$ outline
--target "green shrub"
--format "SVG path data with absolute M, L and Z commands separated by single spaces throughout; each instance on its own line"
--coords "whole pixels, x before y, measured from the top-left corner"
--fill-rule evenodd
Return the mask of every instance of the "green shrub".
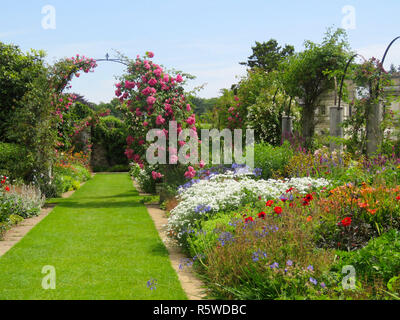
M 339 251 L 338 255 L 341 261 L 332 268 L 334 271 L 340 271 L 344 265 L 352 265 L 355 269 L 359 278 L 364 278 L 371 283 L 378 278 L 383 279 L 386 283 L 392 278 L 400 274 L 400 231 L 393 229 L 379 237 L 371 240 L 366 247 L 356 251 L 348 252 Z
M 20 178 L 25 179 L 30 173 L 32 169 L 33 164 L 32 163 L 33 159 L 30 153 L 23 147 L 19 145 L 15 144 L 4 143 L 0 143 L 0 175 L 4 175 L 14 179 Z
M 285 142 L 282 146 L 278 147 L 274 147 L 266 143 L 262 143 L 254 145 L 254 167 L 262 169 L 262 173 L 261 177 L 266 180 L 271 178 L 274 173 L 279 175 L 283 174 L 284 169 L 293 155 L 293 152 L 288 142 Z

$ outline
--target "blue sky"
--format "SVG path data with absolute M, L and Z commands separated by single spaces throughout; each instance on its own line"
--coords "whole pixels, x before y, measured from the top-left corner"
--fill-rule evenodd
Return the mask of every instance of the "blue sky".
M 207 97 L 218 96 L 220 89 L 229 87 L 245 74 L 245 67 L 238 65 L 251 54 L 251 47 L 255 41 L 266 41 L 273 37 L 281 44 L 292 44 L 300 51 L 304 40 L 320 41 L 328 26 L 341 27 L 343 17 L 342 8 L 347 5 L 355 7 L 356 28 L 348 31 L 351 48 L 368 58 L 374 56 L 381 57 L 387 44 L 400 33 L 400 0 L 384 0 L 380 2 L 368 0 L 332 0 L 328 1 L 304 0 L 283 0 L 277 1 L 263 0 L 205 0 L 201 1 L 165 0 L 142 1 L 130 0 L 98 1 L 86 0 L 6 1 L 0 0 L 0 41 L 19 45 L 25 51 L 31 48 L 46 50 L 50 63 L 59 58 L 80 54 L 95 58 L 103 58 L 106 52 L 113 54 L 113 48 L 132 58 L 151 50 L 156 54 L 154 62 L 192 74 L 198 78 L 190 82 L 188 89 L 207 83 L 198 96 Z M 82 94 L 92 102 L 107 101 L 113 97 L 115 77 L 124 73 L 124 67 L 117 64 L 101 63 L 93 74 L 83 76 L 72 82 L 72 91 Z M 56 10 L 56 30 L 46 30 L 42 28 L 42 8 L 46 5 L 52 5 Z M 400 65 L 400 40 L 390 52 L 387 61 Z

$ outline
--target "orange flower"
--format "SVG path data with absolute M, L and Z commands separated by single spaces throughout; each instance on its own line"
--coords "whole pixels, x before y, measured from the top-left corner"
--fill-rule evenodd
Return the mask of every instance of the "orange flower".
M 370 214 L 374 215 L 377 211 L 377 209 L 369 209 L 367 210 Z
M 306 221 L 309 222 L 312 220 L 312 216 L 308 216 Z
M 368 203 L 363 203 L 359 202 L 358 204 L 360 208 L 367 208 L 368 207 Z

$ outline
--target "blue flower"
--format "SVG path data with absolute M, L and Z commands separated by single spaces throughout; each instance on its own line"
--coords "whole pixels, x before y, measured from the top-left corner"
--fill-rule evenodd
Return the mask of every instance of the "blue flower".
M 156 290 L 157 288 L 157 280 L 155 279 L 151 279 L 147 281 L 147 287 L 151 290 Z
M 309 265 L 307 268 L 307 270 L 312 271 L 314 271 L 314 269 L 312 265 Z
M 292 266 L 293 265 L 293 261 L 291 260 L 289 260 L 286 262 L 287 266 Z
M 262 169 L 260 168 L 255 168 L 253 172 L 253 174 L 257 177 L 261 176 L 262 174 Z
M 271 269 L 278 268 L 279 268 L 279 264 L 276 262 L 271 265 L 270 266 Z
M 315 279 L 311 277 L 310 278 L 309 280 L 312 284 L 317 285 L 318 281 Z

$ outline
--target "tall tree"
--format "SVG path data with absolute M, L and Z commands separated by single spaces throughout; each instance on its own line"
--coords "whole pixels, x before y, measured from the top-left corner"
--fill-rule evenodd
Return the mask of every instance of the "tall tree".
M 290 45 L 286 45 L 282 48 L 275 39 L 271 39 L 267 42 L 256 42 L 256 45 L 252 47 L 253 54 L 249 57 L 247 62 L 242 62 L 239 64 L 248 66 L 252 69 L 256 68 L 260 68 L 267 72 L 271 72 L 277 70 L 282 60 L 294 54 L 294 47 Z

